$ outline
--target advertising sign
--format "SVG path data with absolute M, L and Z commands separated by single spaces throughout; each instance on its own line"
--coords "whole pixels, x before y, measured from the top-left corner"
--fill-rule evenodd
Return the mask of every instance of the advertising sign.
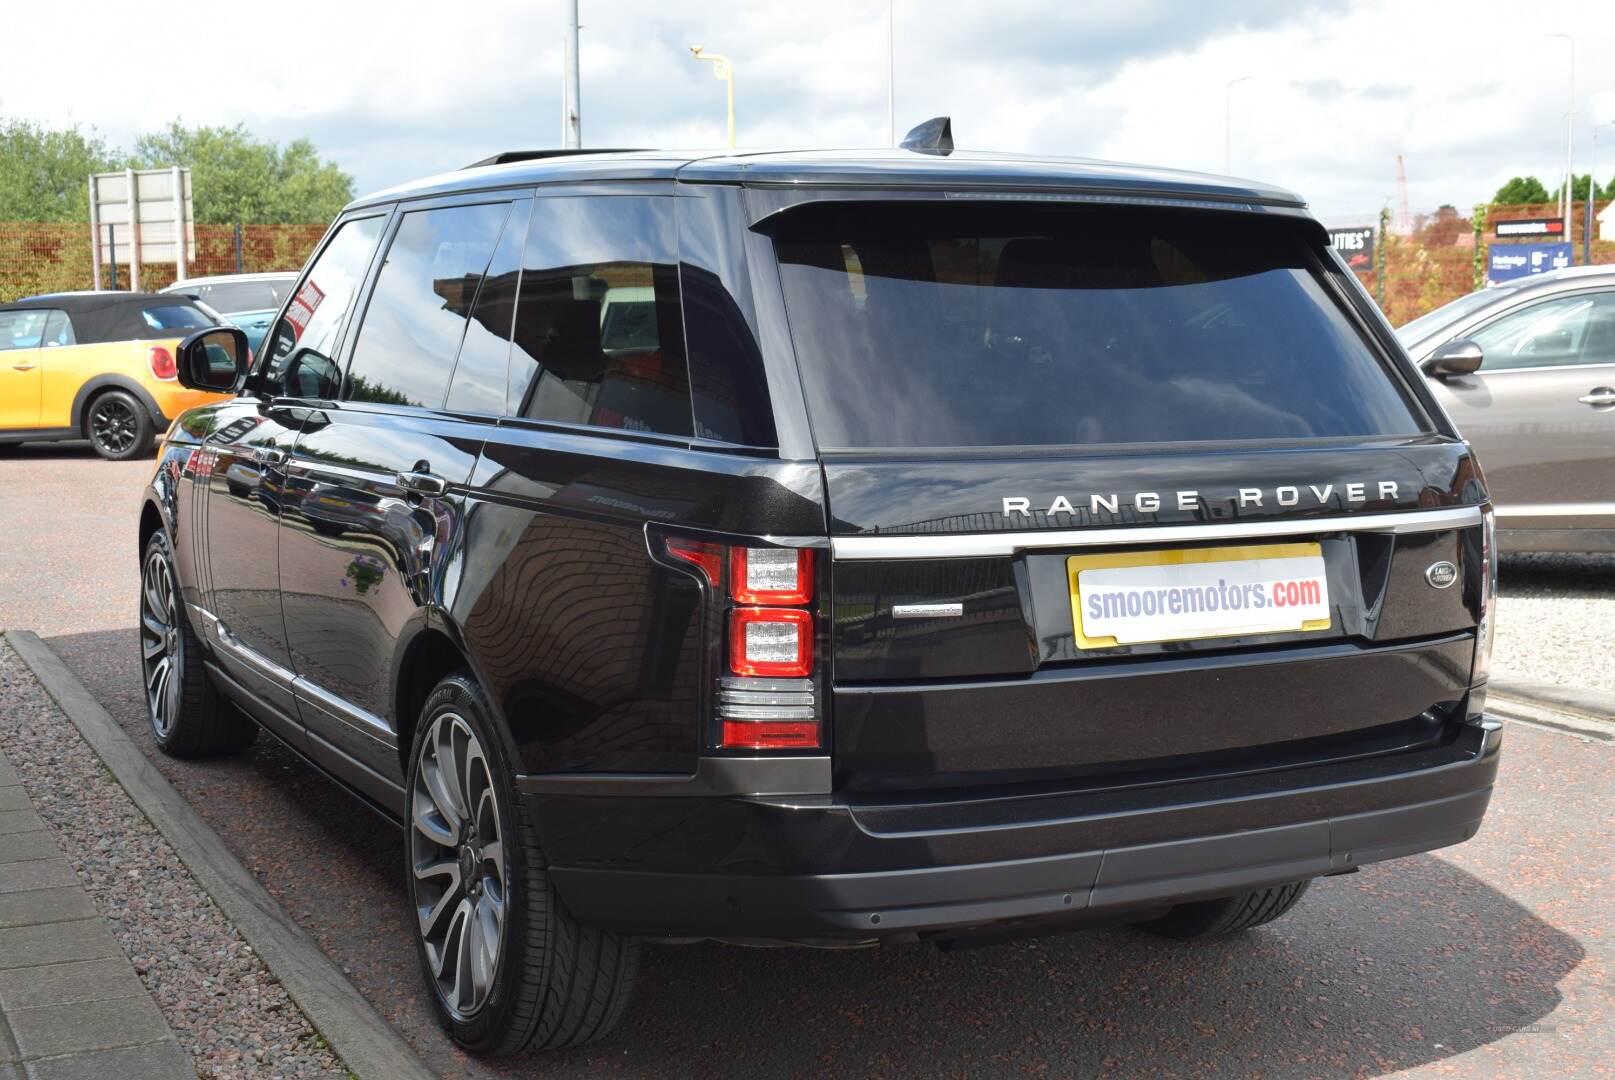
M 1372 227 L 1354 227 L 1327 230 L 1331 245 L 1341 256 L 1352 270 L 1360 273 L 1372 270 L 1374 265 L 1374 242 L 1376 230 Z
M 1566 235 L 1565 223 L 1562 218 L 1530 218 L 1526 219 L 1499 220 L 1494 223 L 1494 235 L 1499 238 L 1507 238 L 1527 236 L 1538 236 L 1561 237 Z
M 1572 245 L 1567 242 L 1556 243 L 1510 244 L 1493 246 L 1490 250 L 1487 276 L 1488 284 L 1495 284 L 1570 266 L 1572 261 Z
M 190 169 L 176 167 L 164 169 L 136 170 L 95 174 L 88 179 L 92 237 L 95 247 L 94 270 L 95 288 L 100 288 L 101 265 L 125 260 L 129 265 L 131 288 L 140 289 L 140 266 L 161 263 L 174 263 L 178 280 L 184 280 L 187 256 L 195 251 L 194 221 Z

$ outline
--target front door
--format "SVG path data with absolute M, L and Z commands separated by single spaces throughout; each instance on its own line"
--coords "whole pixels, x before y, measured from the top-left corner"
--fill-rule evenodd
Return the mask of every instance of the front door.
M 1511 529 L 1615 528 L 1615 291 L 1597 290 L 1542 300 L 1507 312 L 1465 336 L 1481 346 L 1485 358 L 1477 374 L 1435 382 L 1435 390 L 1460 430 L 1473 445 L 1498 511 L 1500 527 Z
M 35 429 L 40 423 L 42 377 L 40 359 L 45 323 L 52 312 L 47 309 L 28 309 L 0 312 L 0 431 Z
M 301 749 L 307 749 L 292 686 L 295 675 L 287 643 L 281 592 L 280 521 L 305 495 L 301 479 L 287 469 L 296 436 L 313 413 L 311 405 L 335 393 L 335 360 L 350 311 L 367 274 L 387 218 L 383 215 L 346 220 L 328 237 L 279 320 L 253 378 L 254 395 L 221 406 L 206 446 L 204 465 L 208 495 L 203 505 L 205 561 L 204 602 L 217 620 L 217 654 L 228 673 L 261 700 L 260 718 Z
M 341 397 L 310 417 L 300 434 L 289 469 L 302 497 L 288 506 L 281 534 L 281 568 L 286 627 L 299 702 L 313 757 L 387 807 L 401 811 L 404 780 L 393 703 L 398 657 L 438 606 L 436 570 L 457 531 L 464 493 L 489 422 L 444 410 L 457 356 L 482 338 L 467 332 L 468 317 L 511 210 L 510 201 L 436 206 L 401 214 L 356 332 Z M 505 335 L 499 336 L 500 377 Z

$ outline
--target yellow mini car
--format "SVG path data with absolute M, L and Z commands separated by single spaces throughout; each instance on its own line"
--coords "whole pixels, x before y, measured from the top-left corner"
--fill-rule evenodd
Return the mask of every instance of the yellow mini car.
M 171 295 L 104 291 L 45 295 L 0 305 L 0 449 L 23 442 L 88 438 L 99 455 L 112 461 L 132 458 L 149 451 L 154 437 L 184 410 L 220 399 L 221 395 L 186 389 L 176 381 L 175 350 L 180 340 L 195 329 L 221 324 L 217 315 L 193 300 Z

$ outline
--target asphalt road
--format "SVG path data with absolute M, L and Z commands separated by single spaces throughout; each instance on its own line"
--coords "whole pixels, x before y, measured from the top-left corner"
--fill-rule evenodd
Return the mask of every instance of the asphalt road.
M 926 948 L 842 952 L 752 950 L 711 945 L 652 948 L 628 1018 L 608 1042 L 586 1050 L 489 1066 L 468 1060 L 445 1042 L 429 1016 L 410 941 L 401 878 L 402 838 L 266 737 L 239 759 L 192 763 L 152 758 L 299 922 L 307 927 L 432 1066 L 447 1076 L 537 1075 L 838 1076 L 1150 1075 L 1169 1076 L 1358 1077 L 1401 1072 L 1460 1077 L 1608 1075 L 1615 1059 L 1615 792 L 1615 745 L 1516 723 L 1508 731 L 1502 781 L 1485 829 L 1469 844 L 1321 881 L 1286 919 L 1236 940 L 1187 946 L 1164 943 L 1127 930 L 1091 931 L 946 953 Z M 109 465 L 83 449 L 38 447 L 0 457 L 0 625 L 37 629 L 148 751 L 135 664 L 136 501 L 148 464 Z M 1580 575 L 1563 587 L 1585 591 Z

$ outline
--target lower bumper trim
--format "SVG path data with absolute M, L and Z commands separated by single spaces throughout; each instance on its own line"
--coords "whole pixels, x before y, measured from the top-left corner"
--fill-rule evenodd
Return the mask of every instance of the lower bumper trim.
M 1263 829 L 1020 860 L 851 874 L 764 876 L 677 873 L 553 866 L 550 873 L 569 908 L 587 921 L 640 933 L 791 940 L 862 939 L 1091 912 L 1117 912 L 1225 895 L 1348 870 L 1360 865 L 1447 846 L 1470 839 L 1478 830 L 1493 789 L 1487 786 L 1422 803 Z

